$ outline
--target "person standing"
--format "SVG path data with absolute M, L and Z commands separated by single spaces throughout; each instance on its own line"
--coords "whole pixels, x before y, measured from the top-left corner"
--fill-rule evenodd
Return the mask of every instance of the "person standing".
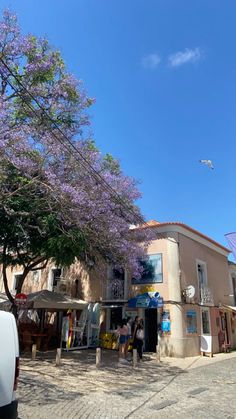
M 128 317 L 127 320 L 127 324 L 128 332 L 126 344 L 125 349 L 125 356 L 127 360 L 128 354 L 129 345 L 130 345 L 132 341 L 132 327 L 133 321 L 131 317 Z
M 122 319 L 121 326 L 118 327 L 117 332 L 119 336 L 119 362 L 121 363 L 125 363 L 129 362 L 126 360 L 126 347 L 128 336 L 128 332 L 127 321 L 126 319 Z
M 134 328 L 133 341 L 133 349 L 137 349 L 137 352 L 139 356 L 139 360 L 142 361 L 143 359 L 143 350 L 144 334 L 144 330 L 143 323 L 142 319 L 138 317 Z

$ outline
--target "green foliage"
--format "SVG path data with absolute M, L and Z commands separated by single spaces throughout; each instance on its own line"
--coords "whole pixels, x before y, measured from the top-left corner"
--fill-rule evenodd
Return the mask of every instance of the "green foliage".
M 112 173 L 116 175 L 119 175 L 121 172 L 120 165 L 118 161 L 119 160 L 114 159 L 114 158 L 111 154 L 107 153 L 104 157 L 103 166 L 104 169 L 110 171 L 108 172 Z
M 43 258 L 44 260 L 53 259 L 58 264 L 62 266 L 68 266 L 73 263 L 76 257 L 83 258 L 85 250 L 85 240 L 83 235 L 80 231 L 59 218 L 56 206 L 56 202 L 51 202 L 46 190 L 39 181 L 35 182 L 27 178 L 18 170 L 9 164 L 5 168 L 5 173 L 1 177 L 1 189 L 7 191 L 4 202 L 0 201 L 0 247 L 6 247 L 6 254 L 0 253 L 0 263 L 4 262 L 6 266 L 23 265 L 28 266 L 38 258 Z

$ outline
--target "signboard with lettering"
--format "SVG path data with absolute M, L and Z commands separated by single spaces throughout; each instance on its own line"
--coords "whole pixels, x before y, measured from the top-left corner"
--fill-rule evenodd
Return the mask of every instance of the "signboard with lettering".
M 27 299 L 27 295 L 23 293 L 18 293 L 20 294 L 16 294 L 15 299 L 15 303 L 18 307 L 22 308 L 26 305 Z
M 142 296 L 138 296 L 137 298 L 136 307 L 141 308 L 147 308 L 149 305 L 150 301 L 150 297 Z
M 162 308 L 164 304 L 163 299 L 158 292 L 149 292 L 136 296 L 138 297 L 131 298 L 129 301 L 129 307 L 132 308 Z

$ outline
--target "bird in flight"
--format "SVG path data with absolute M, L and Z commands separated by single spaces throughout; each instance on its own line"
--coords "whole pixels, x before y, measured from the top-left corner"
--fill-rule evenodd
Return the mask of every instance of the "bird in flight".
M 214 167 L 211 160 L 209 160 L 203 159 L 198 161 L 201 163 L 207 165 L 210 169 L 214 169 Z

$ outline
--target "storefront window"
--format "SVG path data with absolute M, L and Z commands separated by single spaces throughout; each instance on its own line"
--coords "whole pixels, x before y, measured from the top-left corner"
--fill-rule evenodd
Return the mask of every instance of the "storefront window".
M 110 315 L 110 328 L 111 330 L 115 330 L 121 325 L 122 317 L 122 307 L 117 307 L 115 308 L 111 308 Z
M 196 311 L 191 310 L 186 312 L 186 333 L 190 334 L 191 333 L 197 333 L 197 320 Z

